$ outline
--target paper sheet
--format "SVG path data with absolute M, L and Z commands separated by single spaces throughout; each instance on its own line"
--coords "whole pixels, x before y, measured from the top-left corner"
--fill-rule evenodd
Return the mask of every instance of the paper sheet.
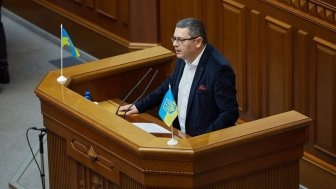
M 164 133 L 162 134 L 169 133 L 167 134 L 171 133 L 170 131 L 154 123 L 144 123 L 137 122 L 133 123 L 133 124 L 149 133 Z

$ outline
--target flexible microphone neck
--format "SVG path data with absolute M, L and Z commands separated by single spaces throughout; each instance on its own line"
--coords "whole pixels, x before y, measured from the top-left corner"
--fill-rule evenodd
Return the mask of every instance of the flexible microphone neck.
M 130 95 L 142 82 L 147 76 L 151 71 L 152 69 L 151 67 L 142 77 L 138 82 L 127 94 L 122 101 L 118 107 L 116 111 L 116 114 L 117 116 L 120 108 L 126 100 Z
M 139 99 L 142 98 L 142 97 L 146 92 L 154 79 L 156 76 L 158 72 L 158 70 L 156 70 L 151 78 L 151 79 L 147 85 L 145 89 L 139 97 L 130 105 L 123 115 L 123 118 L 127 117 L 126 116 L 126 114 Z
M 116 114 L 117 116 L 120 108 L 129 96 L 139 85 L 150 72 L 152 69 L 151 67 L 142 77 L 134 87 L 129 91 L 120 104 L 117 109 Z

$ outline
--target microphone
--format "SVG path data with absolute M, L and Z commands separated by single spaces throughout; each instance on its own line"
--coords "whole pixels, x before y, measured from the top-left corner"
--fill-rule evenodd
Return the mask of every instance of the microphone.
M 37 130 L 43 132 L 47 132 L 47 129 L 46 128 L 42 128 L 32 127 L 29 129 Z
M 147 85 L 145 89 L 142 93 L 129 107 L 125 112 L 123 115 L 123 119 L 124 118 L 126 117 L 126 113 L 130 110 L 133 105 L 134 107 L 134 105 L 146 92 L 151 84 L 153 80 L 156 76 L 158 72 L 158 70 L 156 70 L 152 77 L 151 78 L 151 79 Z
M 129 91 L 120 104 L 117 109 L 115 114 L 118 115 L 119 110 L 120 108 L 126 100 L 132 93 L 142 82 L 147 76 L 151 71 L 152 69 L 151 67 L 142 77 L 134 87 Z
M 139 81 L 127 94 L 122 101 L 118 107 L 116 111 L 116 115 L 118 115 L 118 112 L 120 108 L 125 101 L 129 96 L 138 86 L 149 73 L 152 69 L 151 67 Z

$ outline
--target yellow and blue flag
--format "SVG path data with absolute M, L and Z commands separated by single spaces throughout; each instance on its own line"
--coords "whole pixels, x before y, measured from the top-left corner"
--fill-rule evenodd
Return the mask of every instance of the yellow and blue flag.
M 61 28 L 61 47 L 63 48 L 65 45 L 70 47 L 71 53 L 73 57 L 79 57 L 80 55 L 78 51 L 73 44 L 66 30 L 62 27 Z
M 162 120 L 170 127 L 172 124 L 174 120 L 178 115 L 178 111 L 176 103 L 174 99 L 173 94 L 170 87 L 169 88 L 169 89 L 165 95 L 159 110 L 159 115 Z

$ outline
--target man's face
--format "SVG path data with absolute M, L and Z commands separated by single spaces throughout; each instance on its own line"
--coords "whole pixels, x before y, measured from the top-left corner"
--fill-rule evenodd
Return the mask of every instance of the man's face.
M 197 56 L 196 46 L 197 44 L 197 38 L 191 38 L 197 36 L 190 36 L 188 30 L 188 28 L 175 28 L 175 30 L 172 41 L 175 49 L 176 55 L 177 57 L 188 61 L 188 62 L 192 62 Z

